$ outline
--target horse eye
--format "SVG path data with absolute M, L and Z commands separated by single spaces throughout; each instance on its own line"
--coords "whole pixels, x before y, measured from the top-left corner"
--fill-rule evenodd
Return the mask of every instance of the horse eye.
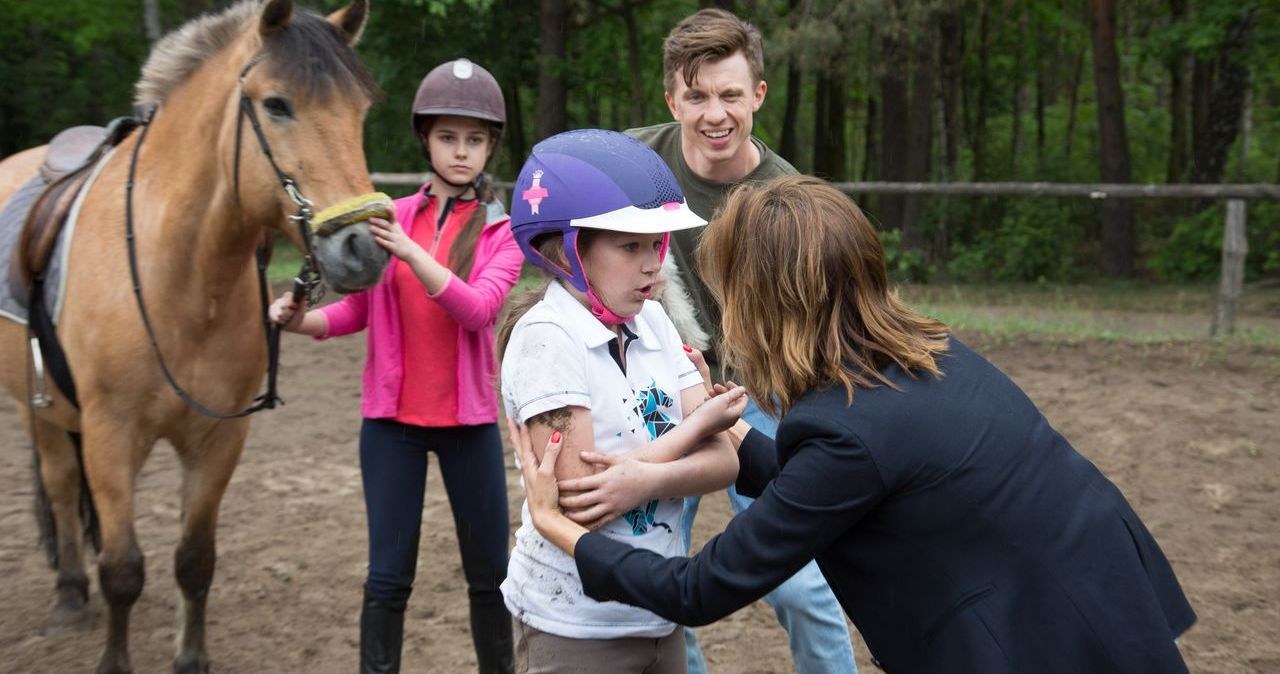
M 273 96 L 263 100 L 262 104 L 267 113 L 273 117 L 285 119 L 289 119 L 293 118 L 293 109 L 289 101 L 283 98 Z

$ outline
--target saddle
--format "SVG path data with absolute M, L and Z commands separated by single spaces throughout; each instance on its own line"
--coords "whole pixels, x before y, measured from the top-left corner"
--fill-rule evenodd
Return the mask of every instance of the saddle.
M 19 240 L 11 273 L 17 277 L 9 279 L 14 286 L 30 288 L 47 268 L 53 248 L 64 225 L 73 203 L 98 160 L 111 148 L 118 144 L 140 123 L 138 119 L 125 117 L 114 120 L 106 127 L 90 126 L 75 126 L 60 132 L 49 143 L 44 161 L 38 173 L 47 186 L 36 199 L 28 215 Z
M 75 384 L 56 334 L 52 317 L 45 307 L 45 274 L 49 268 L 55 247 L 77 197 L 100 159 L 142 122 L 134 118 L 117 118 L 106 127 L 86 126 L 73 127 L 57 134 L 48 145 L 45 159 L 37 174 L 23 189 L 40 190 L 31 203 L 14 251 L 8 280 L 11 295 L 21 304 L 25 303 L 29 315 L 28 328 L 30 336 L 34 376 L 30 402 L 35 407 L 46 407 L 53 401 L 45 392 L 44 367 L 73 406 L 78 407 Z

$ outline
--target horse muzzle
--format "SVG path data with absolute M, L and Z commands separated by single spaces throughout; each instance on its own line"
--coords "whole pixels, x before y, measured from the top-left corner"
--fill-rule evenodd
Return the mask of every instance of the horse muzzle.
M 312 222 L 313 231 L 312 248 L 313 257 L 325 282 L 338 293 L 356 292 L 373 286 L 380 280 L 389 260 L 389 253 L 376 242 L 370 230 L 368 219 L 375 217 L 390 219 L 394 218 L 392 202 L 386 194 L 371 193 L 342 201 L 319 212 Z

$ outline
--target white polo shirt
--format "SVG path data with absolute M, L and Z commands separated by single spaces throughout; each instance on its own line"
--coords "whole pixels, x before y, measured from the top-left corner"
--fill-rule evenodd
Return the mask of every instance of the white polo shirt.
M 686 388 L 703 386 L 701 376 L 683 351 L 681 338 L 659 303 L 646 300 L 640 313 L 621 327 L 626 341 L 625 374 L 611 352 L 619 347 L 616 334 L 598 320 L 557 281 L 552 283 L 541 300 L 517 322 L 504 355 L 501 370 L 502 396 L 507 415 L 523 423 L 541 413 L 571 405 L 591 410 L 595 452 L 617 455 L 641 447 L 666 432 L 683 418 L 679 395 Z M 675 625 L 646 610 L 615 602 L 597 602 L 584 595 L 574 560 L 543 538 L 533 527 L 526 502 L 502 593 L 512 616 L 541 631 L 569 638 L 663 637 L 672 632 Z M 684 554 L 680 531 L 683 503 L 681 497 L 652 500 L 604 526 L 599 532 L 618 541 L 670 557 Z

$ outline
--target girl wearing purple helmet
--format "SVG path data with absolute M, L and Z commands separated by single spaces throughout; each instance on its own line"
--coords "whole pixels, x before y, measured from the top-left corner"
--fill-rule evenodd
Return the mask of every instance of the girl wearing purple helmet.
M 737 419 L 746 400 L 720 396 L 705 403 L 704 379 L 691 362 L 672 323 L 658 303 L 651 300 L 671 231 L 706 224 L 689 210 L 675 179 L 660 158 L 641 143 L 615 131 L 583 130 L 554 135 L 535 146 L 512 191 L 512 229 L 527 259 L 554 277 L 523 302 L 517 302 L 500 337 L 502 398 L 508 417 L 527 425 L 538 448 L 554 435 L 565 443 L 555 470 L 559 478 L 591 477 L 599 466 L 626 473 L 626 480 L 610 480 L 629 493 L 611 501 L 628 503 L 627 509 L 567 495 L 564 506 L 578 519 L 617 541 L 670 556 L 685 554 L 679 526 L 685 495 L 722 489 L 736 477 L 737 459 L 724 432 Z M 518 671 L 544 673 L 601 671 L 667 674 L 687 671 L 682 629 L 650 612 L 616 603 L 600 603 L 585 597 L 572 559 L 541 538 L 524 508 L 502 592 L 515 619 Z
M 436 452 L 451 506 L 470 600 L 471 631 L 481 674 L 506 674 L 513 671 L 511 622 L 498 589 L 507 569 L 508 513 L 501 437 L 497 427 L 493 330 L 500 308 L 519 275 L 522 259 L 501 203 L 494 198 L 483 170 L 499 138 L 505 119 L 504 97 L 493 75 L 465 58 L 436 66 L 421 82 L 411 113 L 413 130 L 430 164 L 433 178 L 414 194 L 395 201 L 395 221 L 370 219 L 378 243 L 396 257 L 379 285 L 312 312 L 298 311 L 288 293 L 273 305 L 273 316 L 289 330 L 324 338 L 366 330 L 369 348 L 364 374 L 360 458 L 369 533 L 369 562 L 360 621 L 360 672 L 399 672 L 405 609 L 414 581 L 423 506 L 428 452 Z

